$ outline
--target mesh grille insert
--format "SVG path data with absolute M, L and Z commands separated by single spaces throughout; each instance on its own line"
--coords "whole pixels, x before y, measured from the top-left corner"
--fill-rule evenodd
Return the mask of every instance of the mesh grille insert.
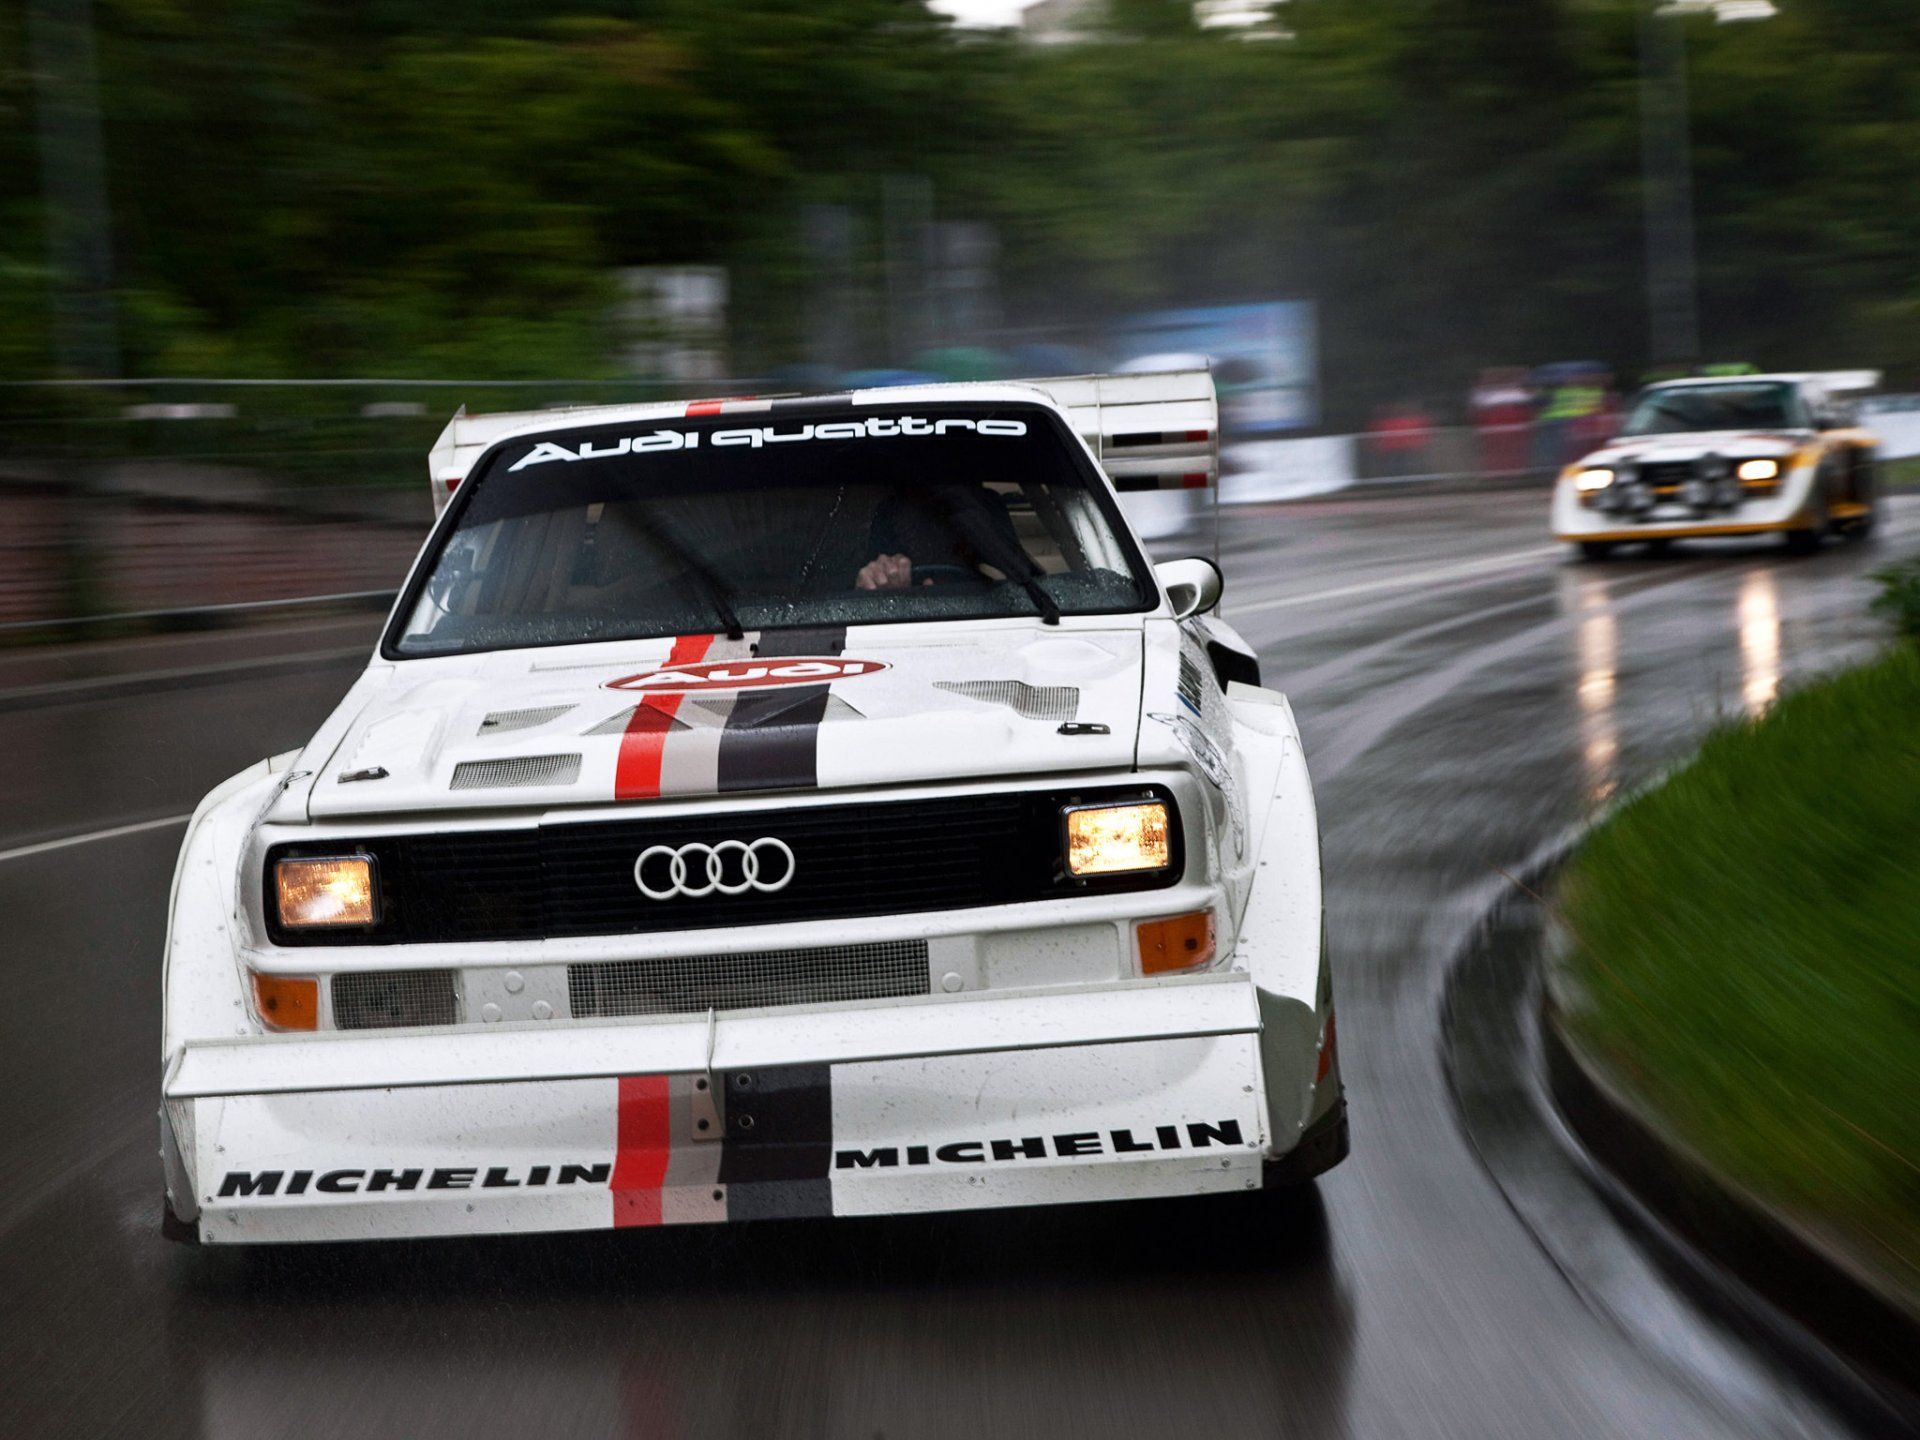
M 449 789 L 502 788 L 525 786 L 575 783 L 580 775 L 582 756 L 573 754 L 521 757 L 497 760 L 460 762 L 456 766 Z
M 497 733 L 536 727 L 555 720 L 575 707 L 571 703 L 553 706 L 530 708 L 491 713 L 484 718 L 479 728 L 480 734 Z
M 936 687 L 978 701 L 1005 705 L 1026 719 L 1067 721 L 1075 717 L 1079 702 L 1079 690 L 1071 686 L 1032 686 L 1020 681 L 986 681 L 946 682 L 935 682 Z
M 569 997 L 574 1018 L 676 1013 L 926 995 L 931 990 L 925 941 L 890 941 L 871 944 L 691 957 L 674 956 L 569 966 Z
M 332 977 L 331 988 L 336 1028 L 343 1030 L 456 1024 L 458 1009 L 455 972 L 448 970 L 416 970 L 412 971 L 343 973 Z

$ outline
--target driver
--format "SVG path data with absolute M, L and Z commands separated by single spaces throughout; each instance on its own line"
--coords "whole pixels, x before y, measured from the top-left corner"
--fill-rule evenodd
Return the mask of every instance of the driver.
M 877 507 L 869 541 L 876 555 L 857 572 L 855 587 L 868 590 L 903 588 L 912 585 L 914 567 L 945 566 L 978 574 L 982 563 L 1004 572 L 1024 559 L 1031 568 L 1001 497 L 980 486 L 897 489 Z M 933 585 L 933 579 L 922 577 L 920 585 Z

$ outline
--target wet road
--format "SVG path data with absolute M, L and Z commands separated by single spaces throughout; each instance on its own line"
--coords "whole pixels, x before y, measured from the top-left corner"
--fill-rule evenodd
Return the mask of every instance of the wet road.
M 178 815 L 225 773 L 302 740 L 352 677 L 335 651 L 367 622 L 175 643 L 150 666 L 194 673 L 137 693 L 52 664 L 0 676 L 0 686 L 38 685 L 29 703 L 0 702 L 0 961 L 7 1001 L 0 1195 L 0 1436 L 634 1436 L 1241 1435 L 1478 1437 L 1824 1435 L 1832 1425 L 1785 1382 L 1743 1412 L 1639 1335 L 1590 1310 L 1510 1209 L 1461 1134 L 1442 1074 L 1436 1013 L 1446 965 L 1497 877 L 1624 787 L 1645 781 L 1720 716 L 1761 707 L 1784 685 L 1872 648 L 1865 571 L 1920 544 L 1920 501 L 1895 503 L 1885 539 L 1797 562 L 1770 547 L 1726 545 L 1591 567 L 1546 544 L 1543 498 L 1509 494 L 1345 499 L 1234 511 L 1226 523 L 1227 609 L 1300 711 L 1319 790 L 1355 1154 L 1313 1194 L 992 1215 L 245 1254 L 171 1247 L 157 1236 L 158 959 Z M 268 647 L 314 650 L 314 663 L 261 675 L 237 664 Z

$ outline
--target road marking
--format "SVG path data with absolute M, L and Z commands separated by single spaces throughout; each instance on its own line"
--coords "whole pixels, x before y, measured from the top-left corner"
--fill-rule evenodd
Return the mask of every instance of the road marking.
M 1515 566 L 1564 553 L 1565 546 L 1548 544 L 1456 564 L 1320 591 L 1251 602 L 1231 607 L 1230 614 L 1234 621 L 1245 615 L 1302 605 L 1313 604 L 1365 594 L 1444 581 Z
M 89 832 L 7 850 L 0 852 L 0 863 L 56 851 L 96 841 L 117 838 L 183 824 L 191 819 L 191 814 L 187 813 Z

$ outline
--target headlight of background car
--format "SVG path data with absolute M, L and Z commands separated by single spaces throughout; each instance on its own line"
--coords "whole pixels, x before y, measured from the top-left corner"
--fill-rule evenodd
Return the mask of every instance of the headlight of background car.
M 1067 870 L 1076 877 L 1168 869 L 1172 859 L 1168 809 L 1162 801 L 1066 809 Z
M 1738 478 L 1742 481 L 1766 481 L 1778 478 L 1781 472 L 1781 464 L 1777 459 L 1750 459 L 1739 464 L 1737 471 Z
M 1615 472 L 1608 468 L 1594 468 L 1578 471 L 1573 479 L 1577 490 L 1581 494 L 1593 494 L 1605 489 L 1612 485 L 1615 479 Z
M 377 895 L 372 857 L 362 856 L 286 859 L 277 862 L 276 884 L 280 922 L 288 928 L 373 925 L 377 918 Z

